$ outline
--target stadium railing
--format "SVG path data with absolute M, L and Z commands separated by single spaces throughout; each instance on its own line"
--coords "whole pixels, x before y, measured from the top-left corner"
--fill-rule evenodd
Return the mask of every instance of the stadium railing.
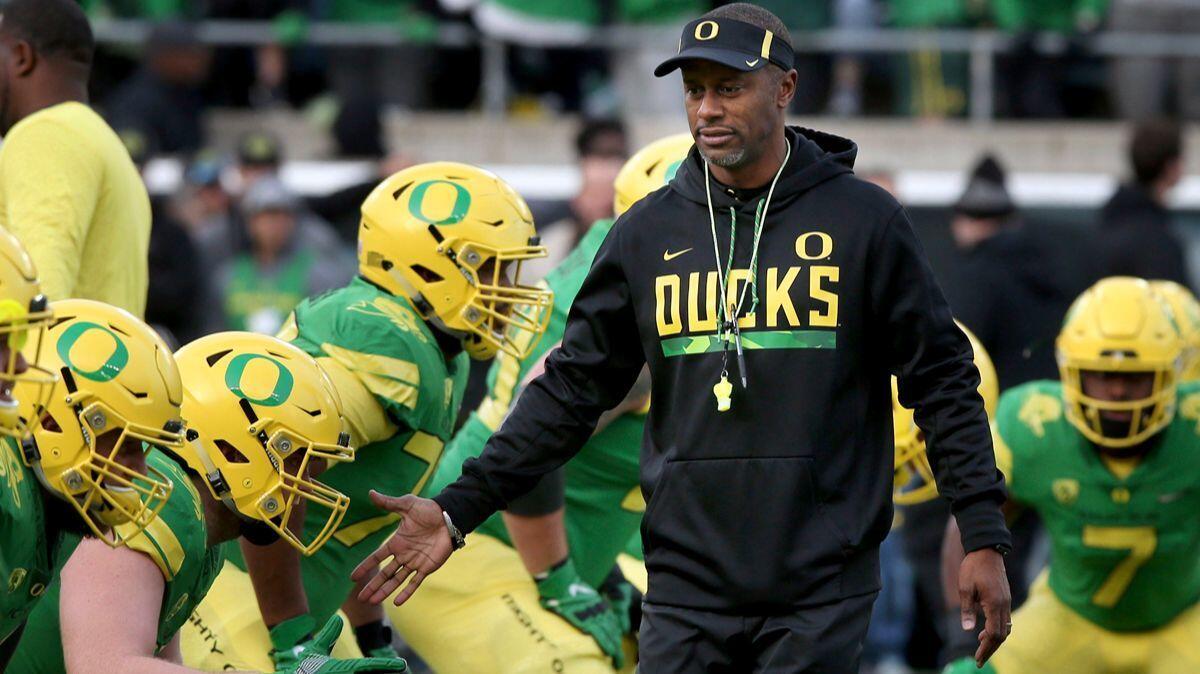
M 814 53 L 898 54 L 929 50 L 969 55 L 970 83 L 969 118 L 984 124 L 994 119 L 995 58 L 1013 50 L 1019 40 L 1015 35 L 992 30 L 881 30 L 832 30 L 793 32 L 797 50 Z M 1069 48 L 1081 48 L 1083 53 L 1105 57 L 1127 57 L 1200 58 L 1200 40 L 1194 35 L 1149 33 L 1101 32 L 1082 37 L 1046 32 L 1019 39 L 1040 54 L 1061 54 Z M 441 24 L 429 39 L 418 42 L 445 47 L 480 47 L 483 110 L 492 116 L 504 116 L 509 98 L 505 43 L 462 24 Z M 324 22 L 306 24 L 302 43 L 327 47 L 385 47 L 415 42 L 394 26 Z M 274 22 L 210 20 L 196 23 L 197 39 L 214 46 L 266 45 L 280 43 L 280 33 Z M 586 41 L 566 44 L 541 43 L 537 46 L 615 49 L 630 48 L 648 44 L 675 43 L 678 29 L 660 27 L 648 28 L 619 26 L 597 29 Z M 143 44 L 154 23 L 137 20 L 96 19 L 93 27 L 99 43 Z

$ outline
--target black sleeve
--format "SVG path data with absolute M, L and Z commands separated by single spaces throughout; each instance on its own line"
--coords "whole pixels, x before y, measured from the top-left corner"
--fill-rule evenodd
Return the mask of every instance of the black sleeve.
M 565 499 L 565 470 L 561 467 L 543 476 L 534 487 L 524 495 L 514 498 L 507 507 L 507 512 L 513 515 L 525 517 L 540 517 L 556 512 L 564 507 Z
M 965 550 L 970 551 L 988 547 L 1011 548 L 1011 541 L 1000 507 L 1006 498 L 1001 475 L 996 467 L 988 420 L 978 390 L 980 377 L 972 359 L 972 351 L 966 336 L 954 324 L 952 314 L 904 211 L 899 207 L 886 225 L 876 233 L 871 250 L 873 276 L 869 281 L 873 319 L 884 337 L 883 352 L 892 373 L 898 377 L 899 402 L 915 411 L 915 420 L 925 434 L 928 453 L 941 494 L 947 498 L 959 524 Z
M 618 222 L 605 240 L 569 312 L 562 343 L 546 360 L 544 373 L 527 386 L 499 430 L 493 434 L 479 457 L 464 462 L 462 476 L 434 498 L 463 532 L 471 531 L 496 511 L 504 509 L 511 500 L 529 491 L 542 476 L 567 462 L 589 439 L 601 414 L 617 405 L 631 388 L 645 362 L 629 288 L 621 263 L 621 235 L 623 222 Z

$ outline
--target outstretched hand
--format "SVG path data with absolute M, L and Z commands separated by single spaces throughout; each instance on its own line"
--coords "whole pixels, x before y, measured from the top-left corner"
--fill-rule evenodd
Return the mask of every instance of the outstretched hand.
M 357 597 L 361 601 L 377 605 L 402 586 L 394 601 L 397 606 L 403 604 L 417 589 L 425 578 L 443 565 L 453 550 L 453 544 L 440 507 L 435 501 L 411 495 L 398 497 L 386 496 L 372 490 L 369 497 L 376 506 L 401 516 L 397 530 L 374 552 L 359 564 L 351 576 L 354 581 L 365 586 Z
M 975 654 L 976 666 L 981 668 L 1006 639 L 1011 631 L 1011 597 L 1002 555 L 994 549 L 980 549 L 967 554 L 960 565 L 958 588 L 961 605 L 961 622 L 964 630 L 974 630 L 977 612 L 981 606 L 985 616 L 985 626 L 978 636 L 980 644 Z

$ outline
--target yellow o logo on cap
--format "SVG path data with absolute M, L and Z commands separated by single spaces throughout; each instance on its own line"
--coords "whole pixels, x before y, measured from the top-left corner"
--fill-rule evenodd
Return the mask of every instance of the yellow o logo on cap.
M 702 41 L 710 40 L 716 37 L 719 32 L 719 26 L 716 21 L 709 20 L 699 23 L 696 27 L 694 33 L 695 39 Z M 705 27 L 709 28 L 706 35 Z

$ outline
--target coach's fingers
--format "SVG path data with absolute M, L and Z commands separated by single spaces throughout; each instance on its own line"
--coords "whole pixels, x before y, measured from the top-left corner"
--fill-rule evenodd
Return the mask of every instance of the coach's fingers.
M 362 585 L 367 580 L 373 581 L 378 575 L 384 562 L 389 558 L 393 556 L 386 542 L 364 559 L 351 573 L 351 579 L 357 583 Z
M 973 584 L 961 585 L 960 583 L 959 592 L 961 619 L 961 626 L 964 631 L 970 631 L 976 628 L 976 618 L 979 606 L 977 599 L 976 589 Z
M 425 578 L 427 574 L 421 571 L 415 571 L 410 581 L 396 596 L 393 601 L 396 606 L 400 606 L 408 600 L 417 590 Z
M 372 489 L 369 492 L 369 497 L 373 504 L 378 507 L 387 511 L 403 515 L 408 513 L 417 497 L 408 494 L 398 497 L 385 495 Z
M 983 608 L 985 615 L 985 626 L 979 637 L 980 645 L 976 652 L 975 657 L 977 667 L 982 668 L 987 661 L 1005 641 L 1010 633 L 1011 627 L 1009 608 L 1007 598 L 996 596 L 989 596 L 983 603 Z

